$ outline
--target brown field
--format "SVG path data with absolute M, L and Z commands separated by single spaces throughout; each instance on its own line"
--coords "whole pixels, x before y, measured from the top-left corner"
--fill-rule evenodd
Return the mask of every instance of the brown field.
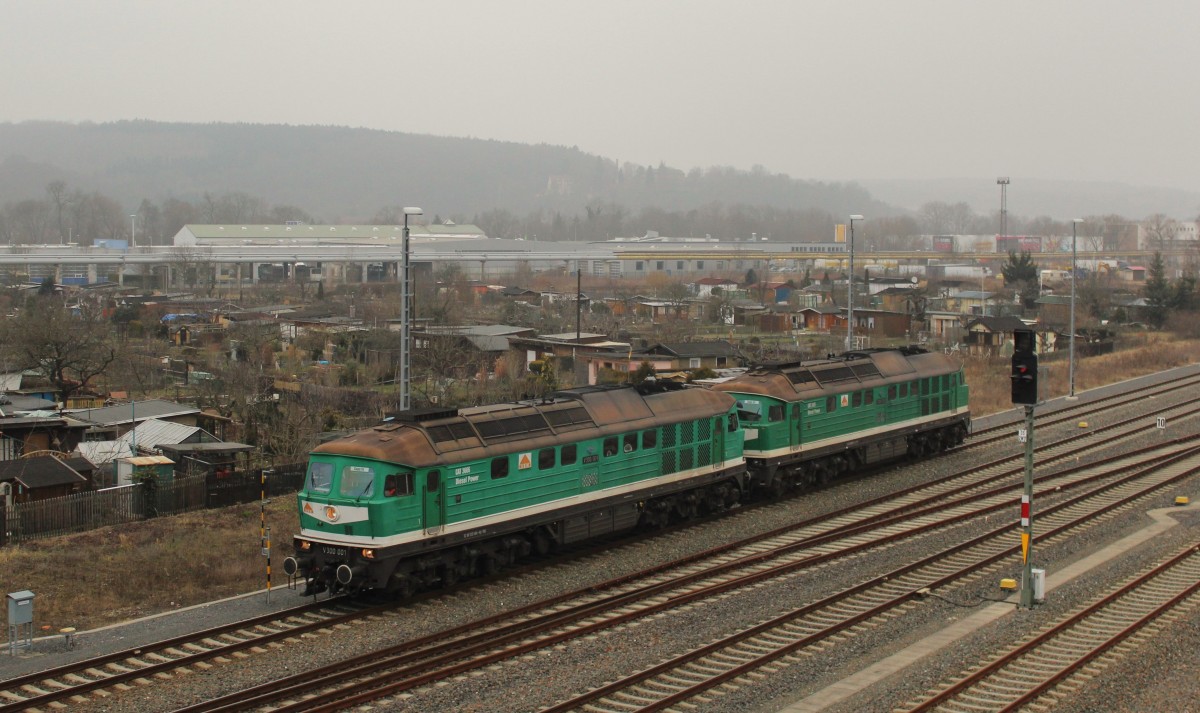
M 69 626 L 82 630 L 265 588 L 266 560 L 260 553 L 260 508 L 256 503 L 148 521 L 0 549 L 0 585 L 6 593 L 28 589 L 35 593 L 35 628 L 50 631 Z M 1156 334 L 1124 342 L 1118 353 L 1077 361 L 1076 392 L 1193 362 L 1200 342 Z M 965 366 L 974 412 L 980 415 L 1011 409 L 1008 359 L 967 359 Z M 286 585 L 281 566 L 298 526 L 294 497 L 282 495 L 267 507 L 267 524 L 272 527 L 272 585 L 277 589 Z M 1067 363 L 1051 361 L 1045 395 L 1049 399 L 1067 394 Z

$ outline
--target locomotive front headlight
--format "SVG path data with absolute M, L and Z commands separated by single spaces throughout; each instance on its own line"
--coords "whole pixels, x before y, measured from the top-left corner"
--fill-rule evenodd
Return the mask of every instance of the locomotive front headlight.
M 296 545 L 297 549 L 301 550 L 306 551 L 311 549 L 312 543 L 308 541 L 304 540 L 296 540 Z
M 374 549 L 363 549 L 361 552 L 362 557 L 366 559 L 374 559 Z

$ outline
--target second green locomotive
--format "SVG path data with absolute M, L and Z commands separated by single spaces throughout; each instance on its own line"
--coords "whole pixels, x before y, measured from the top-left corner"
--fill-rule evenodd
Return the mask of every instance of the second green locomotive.
M 949 356 L 915 347 L 859 350 L 826 359 L 757 366 L 743 375 L 713 387 L 738 398 L 739 414 L 747 431 L 745 454 L 754 487 L 775 495 L 804 486 L 820 484 L 863 466 L 906 457 L 916 458 L 930 455 L 962 443 L 970 428 L 967 387 L 960 362 Z

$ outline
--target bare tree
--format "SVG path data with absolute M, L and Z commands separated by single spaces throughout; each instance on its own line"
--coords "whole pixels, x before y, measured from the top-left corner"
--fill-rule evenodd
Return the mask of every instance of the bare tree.
M 945 234 L 950 230 L 951 220 L 949 203 L 938 201 L 924 203 L 919 210 L 921 222 L 927 232 L 934 235 Z
M 46 241 L 46 233 L 50 217 L 49 205 L 43 201 L 30 199 L 18 202 L 8 211 L 16 241 L 22 243 L 42 243 Z
M 67 242 L 66 229 L 64 223 L 64 212 L 66 208 L 70 203 L 71 197 L 67 192 L 67 187 L 65 182 L 61 180 L 56 180 L 49 183 L 46 189 L 47 193 L 50 197 L 52 206 L 55 214 L 55 223 L 58 233 L 59 243 Z
M 1147 247 L 1162 252 L 1172 247 L 1180 227 L 1177 222 L 1163 214 L 1158 213 L 1150 216 L 1143 222 L 1143 227 L 1147 240 Z
M 56 294 L 31 298 L 15 318 L 0 322 L 0 352 L 10 368 L 37 370 L 48 379 L 64 402 L 72 395 L 88 388 L 92 380 L 101 375 L 120 357 L 114 331 L 109 323 L 100 316 L 99 310 L 86 303 L 69 309 Z
M 189 289 L 194 289 L 199 284 L 204 283 L 208 285 L 207 294 L 211 297 L 215 283 L 215 263 L 213 259 L 211 248 L 204 248 L 181 246 L 175 246 L 171 251 L 171 267 L 176 271 L 176 280 L 182 279 Z

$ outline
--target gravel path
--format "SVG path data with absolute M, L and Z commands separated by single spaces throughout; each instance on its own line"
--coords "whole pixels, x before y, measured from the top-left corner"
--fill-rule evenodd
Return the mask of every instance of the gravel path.
M 950 473 L 967 457 L 980 460 L 1020 449 L 1014 438 L 987 453 L 938 458 L 767 507 L 739 510 L 714 522 L 623 545 L 613 549 L 404 607 L 393 615 L 371 619 L 313 639 L 291 641 L 235 664 L 221 664 L 183 676 L 169 685 L 160 682 L 71 707 L 79 711 L 167 711 L 198 700 L 322 665 L 346 656 L 392 644 L 734 540 Z M 467 676 L 375 706 L 373 710 L 526 712 L 728 633 L 945 547 L 981 527 L 957 527 L 880 551 L 736 592 L 715 603 L 680 607 L 633 624 L 500 664 L 483 674 Z M 1018 561 L 957 587 L 918 603 L 905 614 L 811 655 L 801 656 L 760 682 L 704 703 L 704 711 L 777 711 L 968 615 L 1000 595 L 995 582 L 1018 571 Z M 1177 515 L 1182 524 L 1143 547 L 1052 592 L 1044 607 L 1005 618 L 828 710 L 887 712 L 973 665 L 1188 542 L 1200 541 L 1200 513 L 1195 505 Z M 1152 651 L 1129 657 L 1057 711 L 1199 711 L 1200 614 L 1194 612 L 1169 628 Z M 0 659 L 0 678 L 59 664 L 67 658 L 81 658 L 269 611 L 263 593 L 82 635 L 74 652 L 63 651 L 60 640 L 37 642 L 32 653 Z M 1147 523 L 1145 507 L 1131 511 L 1060 545 L 1036 548 L 1034 561 L 1052 572 Z M 1200 503 L 1200 484 L 1193 481 L 1150 507 L 1168 506 L 1175 494 L 1187 494 Z M 275 590 L 270 608 L 276 609 L 302 601 L 294 592 Z M 1047 443 L 1074 430 L 1064 425 L 1038 433 L 1038 443 Z M 1105 419 L 1092 419 L 1095 426 L 1129 416 L 1129 409 Z M 1200 431 L 1198 424 L 1172 424 L 1172 437 L 1184 429 Z M 1162 440 L 1158 433 L 1147 433 L 1139 442 Z M 1012 412 L 996 418 L 1015 419 Z

